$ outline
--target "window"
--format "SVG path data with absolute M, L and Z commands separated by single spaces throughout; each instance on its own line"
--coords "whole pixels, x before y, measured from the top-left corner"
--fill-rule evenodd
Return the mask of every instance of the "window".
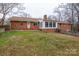
M 45 27 L 48 27 L 48 22 L 45 22 Z
M 38 24 L 35 22 L 30 22 L 35 26 Z
M 36 23 L 34 23 L 34 26 L 38 24 Z
M 52 22 L 49 22 L 49 27 L 52 27 Z
M 56 27 L 56 22 L 53 22 L 53 27 Z
M 51 23 L 53 22 L 45 22 L 45 27 L 56 27 L 56 22 Z

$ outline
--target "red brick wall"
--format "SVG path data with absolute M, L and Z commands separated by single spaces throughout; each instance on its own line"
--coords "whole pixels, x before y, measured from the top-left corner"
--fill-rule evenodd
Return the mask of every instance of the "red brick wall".
M 31 29 L 34 30 L 38 30 L 39 28 L 39 27 L 35 25 L 34 27 L 32 24 Z
M 39 26 L 38 25 L 34 25 L 34 23 L 31 23 L 31 30 L 38 30 L 39 28 Z
M 20 21 L 22 22 L 12 21 L 11 24 L 11 29 L 14 30 L 31 30 L 29 29 L 34 30 L 40 29 L 39 28 L 39 27 L 35 25 L 31 24 L 33 23 L 24 22 Z M 28 29 L 27 26 L 27 24 L 30 24 L 31 28 Z
M 27 28 L 27 22 L 22 22 L 12 21 L 11 24 L 11 29 L 14 30 L 26 30 Z
M 59 23 L 58 25 L 58 29 L 62 32 L 66 32 L 71 31 L 71 24 L 65 23 Z

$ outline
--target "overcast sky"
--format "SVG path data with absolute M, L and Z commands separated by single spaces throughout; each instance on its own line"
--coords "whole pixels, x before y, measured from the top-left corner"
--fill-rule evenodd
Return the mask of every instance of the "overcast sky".
M 48 15 L 52 15 L 54 8 L 58 6 L 58 3 L 34 3 L 30 2 L 32 3 L 25 3 L 24 5 L 26 8 L 26 12 L 28 13 L 33 17 L 37 17 L 37 18 L 41 17 L 46 14 Z
M 0 0 L 0 2 L 11 3 L 19 3 L 17 2 L 22 3 L 26 3 L 24 5 L 26 8 L 26 12 L 28 13 L 33 17 L 37 17 L 37 18 L 41 17 L 45 14 L 50 15 L 52 15 L 52 13 L 55 7 L 62 3 L 66 3 L 79 2 L 79 0 Z

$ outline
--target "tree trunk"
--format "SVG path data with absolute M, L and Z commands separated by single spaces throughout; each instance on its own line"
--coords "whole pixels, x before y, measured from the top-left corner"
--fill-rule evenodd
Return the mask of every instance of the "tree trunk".
M 3 15 L 2 20 L 2 26 L 4 26 L 4 23 L 5 15 Z
M 72 32 L 75 32 L 74 24 L 74 20 L 73 11 L 73 3 L 72 6 Z
M 78 13 L 78 18 L 77 27 L 77 31 L 79 31 L 79 15 Z
M 79 13 L 78 15 L 78 25 L 79 23 Z

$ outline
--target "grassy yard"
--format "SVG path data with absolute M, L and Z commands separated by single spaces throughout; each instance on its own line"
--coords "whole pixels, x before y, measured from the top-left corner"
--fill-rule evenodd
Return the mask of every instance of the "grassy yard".
M 79 55 L 79 37 L 76 37 L 63 34 L 55 33 L 46 33 L 39 31 L 14 31 L 10 32 L 0 33 L 0 55 L 21 55 L 19 56 L 23 55 L 27 56 L 25 55 L 33 55 L 31 56 L 39 55 L 37 56 L 42 55 L 44 56 L 45 54 L 45 56 L 50 55 L 50 56 L 53 55 Z

